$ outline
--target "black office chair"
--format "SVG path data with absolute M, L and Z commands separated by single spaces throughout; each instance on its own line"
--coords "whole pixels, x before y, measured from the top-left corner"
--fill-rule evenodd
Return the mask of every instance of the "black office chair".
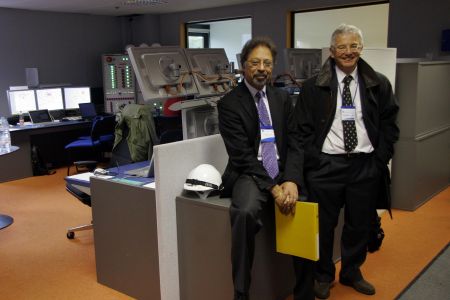
M 183 134 L 181 129 L 171 129 L 163 131 L 160 137 L 160 144 L 164 144 L 174 142 L 183 140 Z
M 81 191 L 70 185 L 66 185 L 66 190 L 75 197 L 79 200 L 86 205 L 91 206 L 91 196 Z M 74 239 L 75 235 L 75 232 L 93 229 L 93 228 L 92 220 L 90 224 L 89 224 L 72 227 L 67 229 L 67 233 L 66 235 L 68 239 Z
M 114 142 L 115 115 L 110 115 L 108 116 L 98 116 L 93 119 L 90 136 L 83 136 L 65 146 L 65 150 L 67 151 L 68 159 L 68 164 L 67 175 L 69 175 L 71 165 L 74 164 L 78 172 L 80 168 L 84 167 L 90 170 L 95 168 L 97 161 L 101 160 L 103 153 L 111 152 Z M 80 157 L 84 158 L 81 161 Z

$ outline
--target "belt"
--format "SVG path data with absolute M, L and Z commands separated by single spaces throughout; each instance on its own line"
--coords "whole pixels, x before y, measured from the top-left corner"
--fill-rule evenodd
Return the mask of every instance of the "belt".
M 360 152 L 352 153 L 334 154 L 331 154 L 322 152 L 322 154 L 333 157 L 345 158 L 348 159 L 357 158 L 368 157 L 372 155 L 372 151 L 371 153 Z

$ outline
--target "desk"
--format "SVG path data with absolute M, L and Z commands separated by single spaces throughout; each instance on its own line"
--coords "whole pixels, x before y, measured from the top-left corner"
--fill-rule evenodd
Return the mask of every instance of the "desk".
M 0 165 L 2 165 L 2 169 L 4 170 L 8 170 L 7 169 L 3 167 L 5 159 L 13 153 L 19 150 L 19 147 L 15 146 L 11 146 L 10 151 L 5 153 L 0 153 Z M 0 214 L 0 229 L 7 227 L 13 223 L 13 218 L 7 215 Z
M 160 288 L 158 242 L 157 234 L 156 211 L 155 190 L 139 186 L 134 186 L 94 177 L 91 180 L 92 196 L 91 200 L 94 231 L 95 257 L 96 261 L 97 281 L 102 284 L 138 299 L 161 300 Z
M 91 122 L 83 121 L 68 121 L 42 125 L 29 125 L 21 127 L 17 126 L 10 127 L 11 140 L 12 144 L 19 146 L 20 150 L 16 151 L 5 163 L 2 167 L 8 170 L 8 172 L 0 175 L 0 182 L 9 181 L 33 176 L 31 156 L 31 149 L 33 144 L 40 148 L 43 159 L 54 167 L 66 164 L 66 156 L 64 146 L 78 137 L 84 135 L 89 135 L 89 131 L 91 127 Z
M 128 176 L 124 174 L 127 171 L 136 169 L 141 168 L 148 165 L 149 161 L 143 161 L 107 169 L 107 171 L 111 173 L 110 175 L 102 176 L 97 176 L 97 178 L 110 179 L 113 181 L 118 182 L 127 183 L 138 186 L 148 184 L 153 182 L 155 178 L 147 178 Z M 85 172 L 87 173 L 82 173 L 65 177 L 66 184 L 73 187 L 86 194 L 91 195 L 91 185 L 90 178 L 95 177 L 92 172 Z
M 97 282 L 138 299 L 161 300 L 160 288 L 158 246 L 156 217 L 156 211 L 155 190 L 149 188 L 115 180 L 111 178 L 106 179 L 99 176 L 92 176 L 89 181 L 80 176 L 74 175 L 66 177 L 66 183 L 91 195 Z M 119 167 L 119 177 L 122 177 L 125 171 L 142 167 L 149 163 L 145 161 Z M 125 179 L 144 184 L 154 180 L 150 178 L 129 177 Z M 110 168 L 110 172 L 117 172 L 117 168 Z
M 201 199 L 193 195 L 184 195 L 176 198 L 177 227 L 179 263 L 180 300 L 208 300 L 213 296 L 214 300 L 228 300 L 233 298 L 233 291 L 231 263 L 231 230 L 229 213 L 230 199 L 226 198 L 221 199 L 217 196 Z M 292 293 L 295 281 L 292 258 L 287 255 L 276 253 L 274 222 L 274 211 L 272 205 L 271 209 L 265 209 L 261 217 L 265 225 L 256 236 L 255 243 L 255 253 L 252 274 L 252 284 L 250 288 L 250 298 L 261 300 L 282 300 Z

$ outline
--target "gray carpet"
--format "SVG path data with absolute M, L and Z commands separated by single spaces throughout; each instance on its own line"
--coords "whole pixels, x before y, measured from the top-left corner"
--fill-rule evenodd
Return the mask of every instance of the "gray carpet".
M 419 275 L 397 296 L 396 300 L 450 300 L 450 251 L 449 244 L 448 244 Z

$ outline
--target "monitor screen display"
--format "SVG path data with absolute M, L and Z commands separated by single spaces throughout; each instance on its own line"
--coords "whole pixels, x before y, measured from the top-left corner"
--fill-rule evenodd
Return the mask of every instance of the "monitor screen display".
M 78 108 L 80 103 L 87 103 L 91 102 L 91 98 L 90 89 L 89 87 L 68 87 L 64 88 L 64 104 L 66 109 L 74 109 Z
M 81 117 L 86 120 L 92 120 L 97 114 L 96 115 L 95 105 L 92 103 L 80 103 L 79 106 Z
M 11 90 L 7 92 L 11 113 L 11 114 L 15 114 L 26 113 L 31 110 L 36 110 L 36 101 L 35 94 L 34 90 Z
M 51 117 L 48 110 L 46 109 L 41 109 L 43 110 L 39 110 L 29 111 L 30 118 L 31 120 L 34 124 L 50 122 L 52 121 Z
M 60 88 L 50 88 L 46 89 L 37 89 L 36 91 L 37 103 L 38 109 L 42 110 L 43 109 L 54 110 L 58 109 L 62 109 L 64 108 L 63 104 L 62 89 Z

